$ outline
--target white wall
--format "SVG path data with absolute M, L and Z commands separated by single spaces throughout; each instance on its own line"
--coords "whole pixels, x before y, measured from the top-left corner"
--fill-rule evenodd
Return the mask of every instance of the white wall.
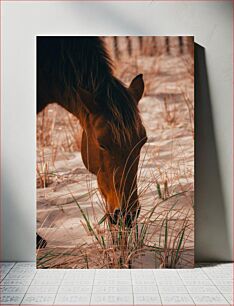
M 36 224 L 35 185 L 35 52 L 35 37 L 37 34 L 107 35 L 194 35 L 197 43 L 205 48 L 208 78 L 210 90 L 209 105 L 203 105 L 208 98 L 201 95 L 198 110 L 202 113 L 197 115 L 197 132 L 199 136 L 197 151 L 198 156 L 197 167 L 196 219 L 197 223 L 196 236 L 196 259 L 201 260 L 231 260 L 232 255 L 232 112 L 232 1 L 187 1 L 111 2 L 51 1 L 46 2 L 20 1 L 3 1 L 2 6 L 2 124 L 2 170 L 1 247 L 3 260 L 35 260 L 35 246 L 34 241 Z M 209 163 L 209 155 L 213 160 Z

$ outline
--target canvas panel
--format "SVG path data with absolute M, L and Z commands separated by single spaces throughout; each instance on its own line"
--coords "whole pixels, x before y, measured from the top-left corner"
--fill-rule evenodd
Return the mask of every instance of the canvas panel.
M 55 37 L 37 37 L 37 173 L 37 268 L 45 268 L 129 269 L 134 268 L 189 268 L 194 266 L 194 44 L 193 37 L 127 36 L 123 37 Z

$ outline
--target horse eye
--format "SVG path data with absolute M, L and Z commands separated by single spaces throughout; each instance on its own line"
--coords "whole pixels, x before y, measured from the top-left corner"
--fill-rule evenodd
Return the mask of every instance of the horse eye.
M 107 150 L 107 147 L 105 145 L 101 144 L 100 143 L 99 148 L 102 150 Z

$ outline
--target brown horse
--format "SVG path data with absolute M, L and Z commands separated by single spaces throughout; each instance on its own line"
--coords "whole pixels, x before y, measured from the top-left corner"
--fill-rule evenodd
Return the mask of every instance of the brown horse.
M 135 77 L 128 88 L 113 75 L 112 63 L 107 53 L 102 39 L 94 37 L 37 37 L 37 111 L 39 112 L 47 105 L 52 102 L 56 102 L 78 118 L 83 129 L 81 152 L 85 167 L 92 173 L 96 175 L 99 189 L 106 202 L 106 209 L 112 223 L 116 223 L 120 214 L 125 217 L 125 223 L 129 226 L 139 213 L 140 207 L 138 200 L 137 185 L 137 173 L 140 151 L 147 139 L 145 130 L 140 117 L 137 105 L 143 94 L 144 86 L 142 75 Z

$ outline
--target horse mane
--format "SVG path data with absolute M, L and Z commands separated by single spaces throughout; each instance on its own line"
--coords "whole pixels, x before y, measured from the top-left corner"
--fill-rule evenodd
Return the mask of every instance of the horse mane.
M 133 135 L 138 135 L 138 128 L 140 121 L 140 117 L 136 102 L 135 102 L 125 86 L 117 78 L 113 78 L 111 83 L 105 88 L 103 97 L 107 97 L 105 106 L 107 111 L 108 124 L 117 143 L 125 142 L 130 141 Z M 99 99 L 99 95 L 97 95 L 97 102 Z
M 40 57 L 44 55 L 43 62 L 50 55 L 45 69 L 51 68 L 49 72 L 53 78 L 57 78 L 57 82 L 65 93 L 68 103 L 77 103 L 77 88 L 80 87 L 85 89 L 94 95 L 95 100 L 107 119 L 107 123 L 110 127 L 114 135 L 115 139 L 118 143 L 122 141 L 130 140 L 132 135 L 139 131 L 137 129 L 140 119 L 138 109 L 136 104 L 126 87 L 114 76 L 113 69 L 113 64 L 105 47 L 103 38 L 98 37 L 57 37 L 39 37 L 40 41 L 41 49 L 38 53 Z M 43 42 L 45 47 L 43 50 Z

